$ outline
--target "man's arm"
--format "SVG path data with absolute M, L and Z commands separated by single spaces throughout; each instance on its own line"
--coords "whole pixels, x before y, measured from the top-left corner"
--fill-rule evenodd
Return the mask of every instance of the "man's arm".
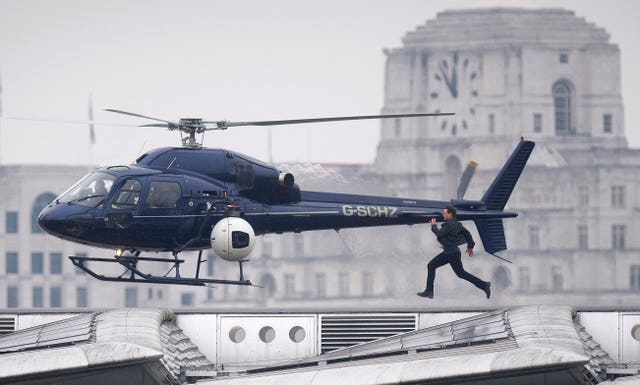
M 465 239 L 467 244 L 467 248 L 466 252 L 469 256 L 473 256 L 474 252 L 473 249 L 475 245 L 475 243 L 469 231 L 463 226 L 462 227 L 461 232 Z
M 437 238 L 440 238 L 448 236 L 451 232 L 455 230 L 455 229 L 449 222 L 445 221 L 442 225 L 440 229 L 438 229 L 437 225 L 432 223 L 431 229 L 434 234 L 435 234 Z
M 472 236 L 468 230 L 463 226 L 461 230 L 461 232 L 463 235 L 465 239 L 467 244 L 467 248 L 472 249 L 474 248 L 475 244 L 474 240 L 473 240 Z

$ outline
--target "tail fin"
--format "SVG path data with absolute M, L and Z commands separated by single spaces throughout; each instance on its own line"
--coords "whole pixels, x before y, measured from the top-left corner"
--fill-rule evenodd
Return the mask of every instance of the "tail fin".
M 531 141 L 526 141 L 522 140 L 517 146 L 482 198 L 487 210 L 493 210 L 502 211 L 506 204 L 533 150 L 535 143 Z M 498 218 L 491 219 L 475 219 L 474 222 L 477 228 L 485 250 L 492 255 L 507 248 L 506 243 L 502 219 Z
M 484 202 L 487 210 L 503 210 L 525 166 L 528 159 L 533 150 L 535 143 L 531 141 L 526 141 L 522 140 L 518 145 L 509 158 L 484 195 L 481 200 Z

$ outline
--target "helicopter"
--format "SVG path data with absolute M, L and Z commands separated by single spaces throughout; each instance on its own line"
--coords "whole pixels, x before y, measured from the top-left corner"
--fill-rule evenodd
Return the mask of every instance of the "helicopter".
M 131 165 L 101 167 L 90 172 L 44 208 L 39 215 L 38 223 L 46 232 L 62 239 L 97 247 L 115 250 L 114 258 L 101 258 L 86 256 L 69 256 L 71 262 L 95 278 L 106 281 L 207 286 L 211 284 L 254 285 L 244 275 L 243 265 L 253 250 L 256 237 L 264 234 L 394 225 L 411 225 L 425 222 L 432 217 L 442 222 L 442 208 L 451 204 L 458 210 L 457 220 L 472 220 L 477 228 L 485 251 L 501 259 L 496 253 L 507 249 L 502 219 L 517 217 L 517 212 L 503 210 L 535 145 L 533 141 L 521 140 L 480 200 L 464 200 L 464 193 L 475 168 L 472 163 L 463 174 L 456 199 L 441 201 L 309 191 L 301 190 L 291 173 L 280 171 L 274 166 L 234 151 L 203 147 L 195 136 L 211 130 L 221 130 L 241 126 L 263 126 L 371 119 L 406 118 L 453 114 L 449 113 L 377 115 L 246 122 L 213 121 L 191 118 L 170 121 L 120 110 L 106 109 L 111 112 L 156 121 L 142 126 L 161 127 L 181 132 L 182 146 L 153 149 L 141 155 Z M 219 258 L 239 264 L 239 279 L 200 278 L 200 267 L 203 262 L 203 250 L 211 249 Z M 90 260 L 93 265 L 97 263 L 116 263 L 124 266 L 131 275 L 102 275 L 89 267 Z M 179 267 L 186 261 L 178 255 L 186 251 L 198 251 L 195 273 L 184 277 Z M 149 274 L 137 266 L 142 261 L 155 264 L 169 264 L 170 268 L 166 275 Z M 143 256 L 141 252 L 171 252 L 173 258 Z

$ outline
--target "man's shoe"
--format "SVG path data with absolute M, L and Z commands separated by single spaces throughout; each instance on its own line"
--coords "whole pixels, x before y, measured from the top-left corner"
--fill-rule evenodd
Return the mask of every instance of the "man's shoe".
M 417 295 L 424 298 L 431 298 L 431 300 L 434 296 L 432 291 L 428 291 L 426 290 L 422 292 L 418 292 Z
M 481 289 L 485 292 L 487 299 L 489 299 L 491 294 L 491 288 L 490 290 L 491 283 L 489 282 Z

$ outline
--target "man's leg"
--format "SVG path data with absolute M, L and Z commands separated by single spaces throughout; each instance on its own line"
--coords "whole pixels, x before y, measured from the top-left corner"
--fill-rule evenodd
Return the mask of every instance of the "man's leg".
M 441 266 L 447 264 L 449 259 L 444 252 L 442 252 L 436 256 L 428 263 L 427 270 L 427 281 L 426 288 L 424 293 L 430 293 L 433 297 L 433 289 L 435 277 L 436 269 Z
M 451 258 L 449 262 L 456 275 L 460 278 L 466 280 L 471 283 L 475 286 L 484 291 L 488 299 L 490 296 L 490 283 L 482 280 L 470 273 L 465 271 L 461 260 L 461 255 L 459 251 L 457 254 L 449 254 Z

